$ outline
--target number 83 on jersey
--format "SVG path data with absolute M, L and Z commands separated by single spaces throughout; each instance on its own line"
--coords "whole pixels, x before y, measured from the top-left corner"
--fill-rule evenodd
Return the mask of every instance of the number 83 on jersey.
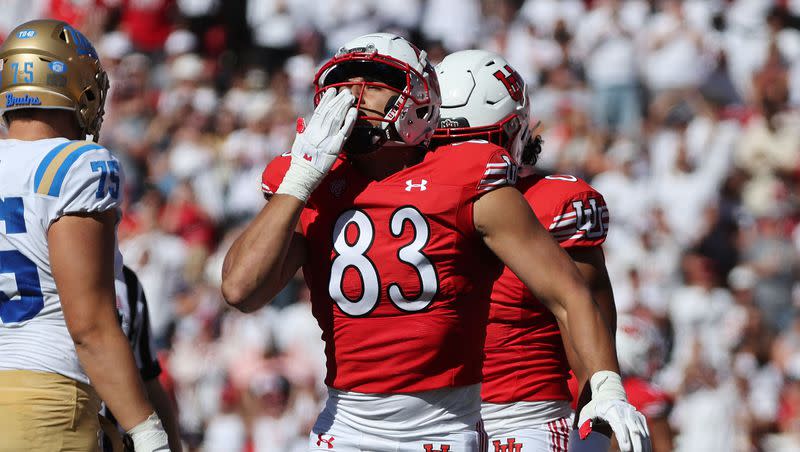
M 377 234 L 390 234 L 395 238 L 401 237 L 406 227 L 410 227 L 413 233 L 411 241 L 397 249 L 397 258 L 415 270 L 420 281 L 419 292 L 415 297 L 395 281 L 387 286 L 387 297 L 396 308 L 404 312 L 418 312 L 427 308 L 432 302 L 439 290 L 438 276 L 435 267 L 423 251 L 430 238 L 430 226 L 421 212 L 412 206 L 405 206 L 394 211 L 390 218 L 388 231 L 376 229 L 375 224 L 368 214 L 361 210 L 352 209 L 344 212 L 338 217 L 333 229 L 333 245 L 335 256 L 332 261 L 329 283 L 329 295 L 337 304 L 341 311 L 350 316 L 360 317 L 368 315 L 377 307 L 381 293 L 381 284 L 378 269 L 379 262 L 375 262 L 367 256 L 374 243 Z M 344 285 L 345 277 L 349 269 L 356 270 L 361 283 L 360 295 L 356 298 L 349 297 L 345 294 Z

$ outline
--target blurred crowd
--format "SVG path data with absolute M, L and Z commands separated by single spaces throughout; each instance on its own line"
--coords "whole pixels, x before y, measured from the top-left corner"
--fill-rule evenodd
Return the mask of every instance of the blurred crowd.
M 138 272 L 147 296 L 163 368 L 162 381 L 177 402 L 182 433 L 189 450 L 245 452 L 305 450 L 306 438 L 324 396 L 322 343 L 308 304 L 307 290 L 300 275 L 267 308 L 247 316 L 226 307 L 219 290 L 222 257 L 243 224 L 264 206 L 259 177 L 267 162 L 292 146 L 295 119 L 313 110 L 311 82 L 317 68 L 346 40 L 371 31 L 389 31 L 408 36 L 438 62 L 448 52 L 475 47 L 501 52 L 528 82 L 533 119 L 546 144 L 539 165 L 544 172 L 575 174 L 586 179 L 605 196 L 612 217 L 605 249 L 618 309 L 656 324 L 667 351 L 651 379 L 674 397 L 670 419 L 677 451 L 800 451 L 800 286 L 797 282 L 800 227 L 800 0 L 144 0 L 4 0 L 0 36 L 24 20 L 45 17 L 64 19 L 83 31 L 95 44 L 112 82 L 100 141 L 120 157 L 126 171 L 126 205 L 118 236 L 126 263 Z

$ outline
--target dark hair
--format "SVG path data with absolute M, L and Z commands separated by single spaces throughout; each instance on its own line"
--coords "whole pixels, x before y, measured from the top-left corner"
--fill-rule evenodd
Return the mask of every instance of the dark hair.
M 68 110 L 54 109 L 28 108 L 21 108 L 23 109 L 18 109 L 6 111 L 3 115 L 3 119 L 9 124 L 15 120 L 42 120 L 42 114 L 51 114 L 54 112 L 63 112 L 67 113 L 72 117 L 73 117 L 77 126 L 77 119 L 72 111 Z
M 19 109 L 6 111 L 3 115 L 3 119 L 5 120 L 6 124 L 10 124 L 13 120 L 31 120 L 38 119 L 39 110 L 30 108 L 28 109 Z

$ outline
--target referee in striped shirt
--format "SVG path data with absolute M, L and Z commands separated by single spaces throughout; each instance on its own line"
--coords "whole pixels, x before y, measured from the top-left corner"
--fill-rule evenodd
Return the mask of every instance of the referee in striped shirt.
M 128 267 L 123 266 L 123 280 L 117 279 L 116 284 L 118 317 L 123 331 L 128 337 L 146 392 L 168 435 L 171 452 L 181 452 L 181 445 L 177 420 L 172 402 L 158 380 L 161 370 L 153 345 L 150 328 L 147 302 L 143 289 L 135 272 Z M 133 452 L 133 445 L 116 421 L 112 413 L 103 406 L 99 415 L 103 432 L 102 445 L 103 452 Z

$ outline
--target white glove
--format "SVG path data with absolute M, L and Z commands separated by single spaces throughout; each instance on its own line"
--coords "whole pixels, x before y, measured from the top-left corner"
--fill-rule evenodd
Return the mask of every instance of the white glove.
M 608 423 L 615 434 L 622 452 L 651 452 L 651 447 L 647 425 L 644 416 L 628 403 L 622 384 L 620 375 L 610 371 L 598 371 L 591 377 L 590 382 L 592 393 L 592 399 L 580 411 L 578 426 L 581 438 L 584 438 L 591 432 L 592 420 L 600 420 Z
M 337 94 L 335 88 L 329 88 L 323 95 L 307 125 L 302 118 L 298 119 L 297 134 L 291 151 L 292 161 L 276 193 L 291 195 L 305 202 L 326 175 L 336 160 L 355 123 L 357 116 L 357 110 L 353 105 L 355 98 L 349 90 L 345 89 Z
M 135 452 L 170 452 L 168 441 L 168 437 L 157 414 L 153 413 L 145 420 L 127 432 L 130 436 L 133 442 Z

